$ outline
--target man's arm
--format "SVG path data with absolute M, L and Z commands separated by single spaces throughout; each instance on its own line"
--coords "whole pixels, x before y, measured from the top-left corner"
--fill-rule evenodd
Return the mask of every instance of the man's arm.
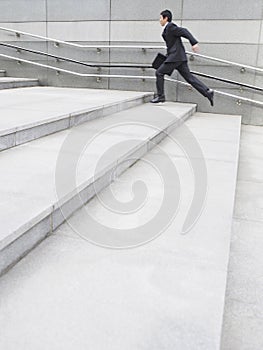
M 198 45 L 198 42 L 193 36 L 186 28 L 174 26 L 175 27 L 170 28 L 170 31 L 171 29 L 173 35 L 179 37 L 183 37 L 187 39 L 188 39 L 192 46 L 193 48 L 197 43 Z

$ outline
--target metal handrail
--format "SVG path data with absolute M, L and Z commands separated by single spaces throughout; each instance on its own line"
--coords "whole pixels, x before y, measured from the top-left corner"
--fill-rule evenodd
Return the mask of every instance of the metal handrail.
M 242 83 L 224 78 L 221 78 L 213 76 L 203 73 L 192 71 L 191 72 L 192 74 L 210 79 L 211 79 L 222 82 L 238 86 L 241 88 L 246 88 L 261 92 L 263 92 L 263 88 L 256 86 L 248 84 Z
M 134 49 L 132 48 L 143 49 L 164 49 L 167 48 L 163 45 L 150 46 L 144 45 L 146 46 L 136 45 L 86 45 L 73 43 L 61 40 L 35 34 L 27 33 L 29 32 L 20 31 L 3 27 L 0 27 L 0 31 L 1 30 L 14 33 L 18 36 L 23 35 L 28 36 L 47 41 L 65 45 L 70 46 L 81 48 L 129 48 Z
M 261 107 L 263 107 L 263 102 L 261 101 L 255 100 L 248 98 L 232 94 L 224 92 L 218 90 L 214 90 L 214 93 L 224 96 L 236 99 L 238 104 L 242 101 L 251 103 L 252 104 L 257 105 Z M 166 77 L 165 76 L 165 80 L 178 83 L 186 86 L 191 87 L 191 85 L 187 83 L 180 81 L 177 80 L 172 78 Z
M 165 45 L 156 45 L 152 46 L 142 45 L 85 45 L 68 42 L 62 40 L 56 39 L 49 37 L 33 34 L 27 32 L 21 31 L 16 30 L 3 27 L 0 27 L 0 31 L 1 30 L 14 33 L 18 36 L 23 35 L 28 36 L 55 43 L 56 44 L 61 44 L 81 48 L 97 48 L 95 49 L 106 48 L 110 49 L 113 48 L 138 49 L 144 49 L 142 50 L 151 49 L 166 49 Z M 201 57 L 201 58 L 233 66 L 239 67 L 243 69 L 253 70 L 258 72 L 263 73 L 263 68 L 261 68 L 249 65 L 237 63 L 232 61 L 222 59 L 187 51 L 186 52 L 187 54 L 192 56 Z
M 150 79 L 150 80 L 157 79 L 153 76 L 138 76 L 122 75 L 100 74 L 94 74 L 80 73 L 68 70 L 63 69 L 56 67 L 43 64 L 37 62 L 33 62 L 28 60 L 23 59 L 19 59 L 16 57 L 11 56 L 3 54 L 0 54 L 0 57 L 8 58 L 9 59 L 26 63 L 44 68 L 48 68 L 49 69 L 54 70 L 57 72 L 62 72 L 81 77 L 93 77 L 98 79 L 105 78 L 114 78 L 137 79 L 141 79 L 143 80 Z M 223 92 L 216 90 L 213 91 L 216 93 L 225 96 L 237 99 L 238 103 L 240 101 L 249 102 L 249 103 L 263 107 L 263 102 L 243 97 Z M 174 83 L 178 83 L 182 85 L 189 86 L 191 86 L 189 84 L 172 78 L 166 77 L 165 78 L 166 80 Z
M 113 77 L 116 78 L 124 78 L 122 77 L 132 78 L 145 79 L 145 76 L 136 76 L 120 75 L 100 74 L 81 73 L 52 66 L 40 63 L 27 60 L 7 55 L 3 54 L 0 54 L 0 57 L 2 57 L 6 58 L 20 62 L 22 62 L 41 67 L 46 68 L 57 71 L 58 72 L 62 72 L 71 74 L 82 77 L 88 77 L 107 78 Z M 152 76 L 147 78 L 151 79 L 156 79 L 154 78 L 156 77 Z
M 16 45 L 0 42 L 0 46 L 4 46 L 9 48 L 13 48 L 19 51 L 23 51 L 40 55 L 53 58 L 60 60 L 66 61 L 89 67 L 98 68 L 152 68 L 152 66 L 151 65 L 147 65 L 127 64 L 101 64 L 97 63 L 95 64 L 87 63 L 65 57 L 59 56 L 44 52 L 36 50 L 21 47 Z
M 193 53 L 186 51 L 186 53 L 192 56 L 195 56 L 203 58 L 209 60 L 222 63 L 229 65 L 236 66 L 245 69 L 257 71 L 261 73 L 263 73 L 263 69 L 258 67 L 242 64 L 226 60 L 213 57 L 205 55 L 197 54 L 199 53 Z
M 47 53 L 41 51 L 24 48 L 16 45 L 4 43 L 0 42 L 0 46 L 4 46 L 9 48 L 13 48 L 19 51 L 23 51 L 41 55 L 48 57 L 55 58 L 55 59 L 64 61 L 81 65 L 88 67 L 95 68 L 138 68 L 142 69 L 151 68 L 153 67 L 150 65 L 123 64 L 100 64 L 96 63 L 96 64 L 87 63 L 68 58 Z M 214 80 L 219 81 L 230 84 L 239 86 L 240 87 L 248 88 L 256 91 L 263 92 L 263 88 L 247 84 L 242 83 L 235 81 L 223 78 L 221 78 L 198 72 L 192 71 L 192 74 Z

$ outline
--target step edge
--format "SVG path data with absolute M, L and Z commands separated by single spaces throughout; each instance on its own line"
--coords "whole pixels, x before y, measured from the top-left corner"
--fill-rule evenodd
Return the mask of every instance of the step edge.
M 228 249 L 227 253 L 226 270 L 224 285 L 224 290 L 225 292 L 223 296 L 222 306 L 221 323 L 220 333 L 219 344 L 219 349 L 221 349 L 222 343 L 222 338 L 224 319 L 225 309 L 226 295 L 228 276 L 228 271 L 230 256 L 231 247 L 231 243 L 232 227 L 230 229 L 230 233 Z M 235 117 L 239 117 L 239 127 L 238 132 L 239 136 L 237 148 L 237 157 L 235 173 L 235 194 L 236 194 L 236 188 L 238 181 L 238 170 L 240 159 L 240 150 L 241 142 L 242 122 L 242 115 L 238 115 Z M 234 194 L 232 211 L 231 215 L 232 219 L 232 224 L 233 226 L 234 215 L 236 200 L 236 195 L 235 196 Z
M 25 81 L 21 82 L 0 82 L 0 91 L 3 90 L 7 90 L 23 88 L 27 88 L 39 86 L 39 82 L 37 81 Z
M 0 243 L 0 255 L 5 254 L 12 245 L 19 243 L 20 239 L 25 239 L 25 235 L 32 234 L 32 231 L 44 222 L 50 217 L 50 224 L 45 224 L 39 243 L 46 237 L 53 232 L 82 206 L 94 197 L 96 193 L 97 193 L 106 187 L 113 181 L 108 180 L 109 173 L 111 174 L 113 169 L 120 163 L 120 159 L 117 159 L 100 171 L 96 176 L 95 181 L 92 182 L 93 176 L 78 186 L 78 188 L 67 194 L 57 202 L 52 204 L 36 216 L 21 226 L 11 234 L 3 239 Z M 147 148 L 150 141 L 150 136 L 134 147 L 126 155 L 126 159 L 132 155 L 138 154 L 135 158 L 123 167 L 119 169 L 118 176 L 120 175 L 141 158 L 151 149 Z M 24 254 L 20 254 L 19 256 L 13 258 L 13 262 L 8 264 L 9 265 L 0 267 L 0 275 L 6 272 L 20 260 L 38 244 L 36 241 L 33 245 L 34 246 L 26 248 Z M 76 201 L 76 196 L 78 203 L 64 220 L 60 218 L 63 214 L 60 207 L 72 205 L 72 202 Z M 156 144 L 162 141 L 167 136 L 166 132 L 160 131 L 151 136 L 154 138 L 161 134 L 163 135 Z M 80 193 L 83 198 L 85 191 L 88 191 L 85 202 L 81 202 L 81 206 L 78 208 Z M 176 120 L 169 123 L 164 128 L 170 127 L 178 125 L 178 117 Z M 183 114 L 182 120 L 186 113 L 189 117 L 193 114 L 195 109 L 192 109 Z M 98 189 L 94 193 L 94 188 L 90 188 L 95 185 Z M 107 181 L 104 180 L 106 176 Z
M 1 80 L 7 79 L 9 81 L 5 81 L 8 82 L 32 82 L 30 81 L 35 82 L 39 82 L 39 79 L 35 78 L 26 78 L 16 77 L 7 76 L 3 77 L 0 77 L 4 79 L 0 79 L 0 84 L 1 82 Z M 1 71 L 0 69 L 0 73 L 4 73 L 7 71 Z M 3 82 L 4 84 L 6 82 L 4 81 Z
M 57 132 L 69 129 L 75 126 L 83 124 L 92 120 L 97 119 L 111 115 L 131 108 L 137 106 L 141 105 L 148 102 L 152 97 L 154 93 L 147 93 L 137 97 L 130 98 L 120 101 L 107 104 L 101 106 L 91 107 L 66 114 L 60 115 L 43 120 L 39 122 L 28 123 L 28 124 L 13 128 L 2 130 L 0 132 L 0 138 L 11 138 L 10 143 L 5 145 L 0 146 L 0 152 L 10 149 L 23 144 L 29 142 L 33 141 L 42 137 L 48 136 Z M 21 133 L 34 130 L 36 135 L 38 130 L 44 127 L 49 128 L 47 127 L 52 126 L 61 121 L 68 121 L 68 125 L 56 128 L 52 131 L 40 132 L 40 136 L 36 137 L 31 132 L 29 137 L 25 138 L 21 141 L 18 136 L 20 132 Z M 91 115 L 95 114 L 95 116 Z

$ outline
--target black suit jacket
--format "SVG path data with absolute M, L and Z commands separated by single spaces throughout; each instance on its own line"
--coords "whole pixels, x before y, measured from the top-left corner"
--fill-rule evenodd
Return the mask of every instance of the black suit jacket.
M 181 37 L 188 39 L 192 46 L 198 43 L 198 42 L 186 28 L 179 27 L 175 24 L 171 22 L 166 25 L 162 35 L 164 40 L 165 40 L 167 48 L 167 58 L 165 62 L 166 63 L 187 61 L 186 52 L 185 54 L 185 49 L 182 43 Z

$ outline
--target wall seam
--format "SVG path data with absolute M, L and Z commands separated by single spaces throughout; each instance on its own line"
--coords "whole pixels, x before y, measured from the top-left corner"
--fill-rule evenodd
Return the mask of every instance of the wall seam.
M 183 22 L 183 18 L 184 4 L 184 0 L 182 0 L 181 5 L 181 15 L 180 26 L 182 26 Z M 176 86 L 176 101 L 179 101 L 179 83 L 177 83 Z M 180 80 L 178 73 L 176 73 L 176 78 Z
M 111 29 L 112 13 L 112 0 L 109 0 L 109 39 L 108 37 L 109 41 L 109 45 L 111 45 Z M 111 62 L 111 49 L 109 48 L 108 56 L 109 64 L 110 66 Z M 111 81 L 109 77 L 108 79 L 108 89 L 110 89 L 110 85 Z M 109 75 L 111 73 L 111 69 L 109 67 L 108 72 Z
M 263 11 L 263 0 L 262 1 L 261 7 L 262 5 L 261 12 L 261 18 L 259 30 L 258 40 L 257 47 L 258 45 L 256 60 L 256 66 L 258 66 L 259 55 L 260 49 L 260 43 L 261 37 L 262 27 Z
M 48 30 L 48 0 L 45 1 L 45 2 L 46 20 L 46 37 L 50 36 L 49 35 Z M 48 68 L 46 68 L 46 85 L 48 85 Z M 46 52 L 49 53 L 49 44 L 47 40 L 46 43 Z M 48 58 L 46 58 L 46 63 L 48 66 Z
M 260 47 L 260 43 L 262 28 L 263 9 L 263 0 L 262 0 L 261 5 L 261 18 L 259 30 L 258 41 L 257 48 L 256 59 L 256 63 L 255 61 L 257 68 L 259 65 L 259 61 Z M 254 87 L 256 84 L 257 72 L 254 73 L 253 83 Z M 252 98 L 254 98 L 255 94 L 256 93 L 253 93 Z

